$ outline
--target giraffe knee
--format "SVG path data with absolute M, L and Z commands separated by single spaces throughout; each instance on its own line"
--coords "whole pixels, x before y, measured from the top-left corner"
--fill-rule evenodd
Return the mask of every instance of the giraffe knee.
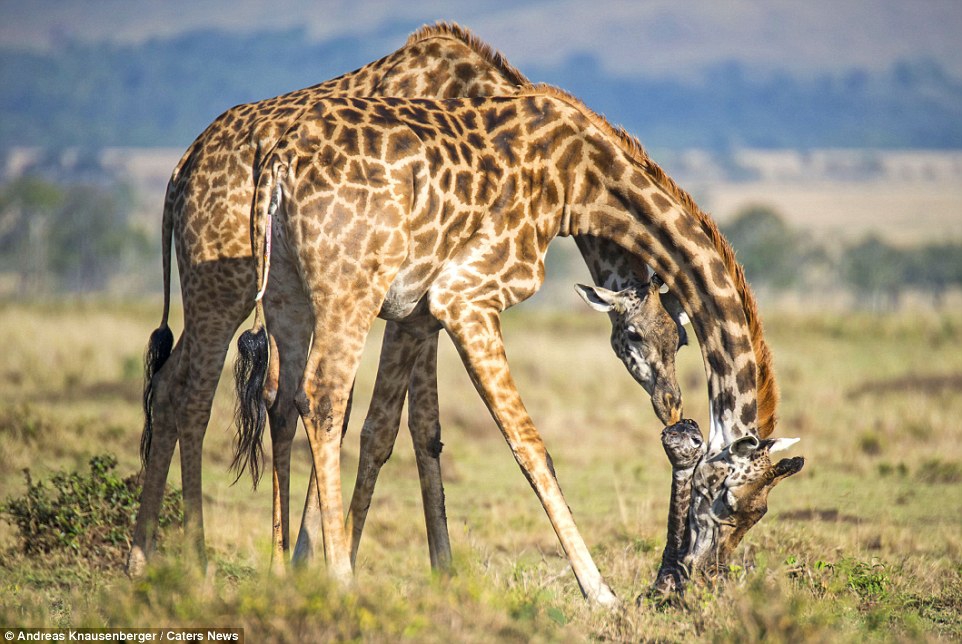
M 287 405 L 282 409 L 277 406 L 271 408 L 268 413 L 270 422 L 271 438 L 275 443 L 284 444 L 290 444 L 296 435 L 297 421 L 297 417 L 290 412 L 296 411 Z
M 413 436 L 416 450 L 423 455 L 436 460 L 440 458 L 441 453 L 443 449 L 443 444 L 441 440 L 441 427 L 439 422 L 434 421 L 429 431 L 423 432 L 415 432 Z
M 385 432 L 380 431 L 380 425 L 368 419 L 361 428 L 361 451 L 369 456 L 378 469 L 382 467 L 390 458 L 393 452 L 394 441 L 386 439 Z
M 536 489 L 539 487 L 539 483 L 535 478 L 543 465 L 550 476 L 552 481 L 557 485 L 557 478 L 551 456 L 544 448 L 537 450 L 524 450 L 516 453 L 516 459 L 522 470 L 529 484 Z M 541 476 L 540 484 L 548 483 Z
M 553 463 L 553 460 L 550 454 L 545 450 L 545 459 L 547 467 L 552 477 L 557 481 L 557 477 Z
M 309 418 L 311 415 L 311 402 L 308 394 L 302 386 L 294 396 L 294 404 L 299 414 L 303 418 Z
M 427 446 L 427 451 L 430 456 L 435 459 L 439 459 L 444 445 L 440 439 L 440 432 L 437 432 Z

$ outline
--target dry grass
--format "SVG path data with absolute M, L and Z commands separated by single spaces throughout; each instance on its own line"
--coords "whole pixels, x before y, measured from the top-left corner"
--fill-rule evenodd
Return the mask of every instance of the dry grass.
M 405 432 L 381 476 L 359 557 L 356 587 L 346 594 L 330 586 L 317 570 L 280 584 L 266 576 L 270 534 L 270 486 L 231 485 L 223 455 L 229 449 L 232 402 L 227 378 L 221 383 L 206 441 L 205 510 L 213 571 L 205 580 L 180 565 L 173 545 L 142 583 L 87 568 L 81 556 L 33 560 L 11 552 L 13 529 L 0 522 L 0 623 L 40 625 L 215 625 L 244 627 L 249 641 L 317 639 L 451 641 L 612 639 L 680 641 L 694 639 L 745 641 L 956 639 L 962 637 L 962 487 L 962 397 L 954 384 L 962 373 L 962 316 L 906 313 L 890 317 L 770 314 L 766 319 L 784 397 L 778 435 L 803 437 L 797 451 L 808 458 L 805 470 L 772 493 L 769 515 L 747 536 L 732 573 L 716 587 L 696 586 L 681 609 L 632 604 L 653 579 L 663 541 L 670 475 L 649 402 L 608 349 L 606 321 L 596 314 L 517 311 L 506 316 L 507 349 L 520 390 L 552 454 L 566 497 L 602 571 L 627 605 L 612 614 L 585 605 L 543 511 L 515 464 L 447 341 L 442 341 L 440 376 L 447 504 L 458 574 L 450 579 L 434 578 L 429 571 L 415 464 Z M 38 479 L 61 467 L 80 468 L 94 453 L 116 453 L 121 474 L 136 471 L 139 430 L 139 355 L 156 318 L 157 306 L 104 303 L 41 306 L 9 305 L 0 310 L 0 324 L 8 338 L 0 381 L 0 497 L 22 493 L 24 466 Z M 344 493 L 349 493 L 357 457 L 358 435 L 374 374 L 378 341 L 371 343 L 359 378 L 354 420 L 344 446 Z M 700 354 L 691 346 L 678 356 L 687 414 L 705 424 L 707 406 Z M 306 441 L 298 437 L 293 496 L 299 504 L 309 470 Z M 176 458 L 170 480 L 178 484 Z

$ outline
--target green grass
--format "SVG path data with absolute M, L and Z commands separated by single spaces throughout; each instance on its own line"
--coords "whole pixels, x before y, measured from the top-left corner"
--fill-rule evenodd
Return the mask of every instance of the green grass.
M 526 403 L 550 450 L 567 500 L 602 572 L 626 604 L 618 612 L 598 611 L 584 603 L 547 519 L 465 374 L 449 341 L 443 340 L 440 358 L 444 472 L 456 574 L 447 579 L 430 573 L 411 439 L 404 432 L 381 477 L 360 551 L 355 586 L 345 592 L 327 582 L 321 567 L 280 580 L 269 576 L 270 485 L 233 484 L 228 468 L 233 403 L 228 376 L 222 380 L 205 443 L 205 516 L 211 566 L 206 576 L 182 564 L 176 529 L 144 579 L 133 583 L 81 547 L 26 554 L 11 521 L 0 521 L 0 624 L 14 626 L 224 626 L 244 628 L 249 640 L 573 641 L 585 640 L 853 641 L 956 640 L 962 638 L 962 411 L 962 314 L 906 313 L 888 316 L 772 313 L 765 317 L 783 395 L 778 435 L 803 438 L 793 453 L 807 456 L 805 469 L 772 492 L 769 514 L 747 535 L 726 578 L 692 588 L 681 607 L 633 603 L 654 578 L 664 540 L 670 471 L 658 439 L 659 425 L 645 396 L 610 352 L 603 315 L 519 310 L 504 316 L 509 359 Z M 156 304 L 106 302 L 3 306 L 0 313 L 7 340 L 0 370 L 0 499 L 25 495 L 25 467 L 36 485 L 61 471 L 85 473 L 94 455 L 113 453 L 119 479 L 139 471 L 139 356 L 160 310 Z M 345 496 L 350 492 L 357 460 L 358 435 L 375 373 L 379 341 L 371 341 L 358 380 L 355 414 L 343 450 Z M 706 426 L 705 379 L 697 347 L 688 347 L 678 357 L 687 414 Z M 305 438 L 295 444 L 293 497 L 296 526 L 310 465 Z M 169 483 L 180 485 L 176 456 Z

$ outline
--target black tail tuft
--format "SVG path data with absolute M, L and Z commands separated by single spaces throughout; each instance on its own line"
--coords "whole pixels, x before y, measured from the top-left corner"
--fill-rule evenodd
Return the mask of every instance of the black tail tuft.
M 145 351 L 144 362 L 144 378 L 143 405 L 145 421 L 141 440 L 140 451 L 142 466 L 145 467 L 149 456 L 153 426 L 152 409 L 154 393 L 153 386 L 153 379 L 155 375 L 163 366 L 171 354 L 174 340 L 172 332 L 166 324 L 163 324 L 152 333 Z
M 230 468 L 237 473 L 237 481 L 241 477 L 245 469 L 249 469 L 253 480 L 253 487 L 256 488 L 261 474 L 260 469 L 263 453 L 262 438 L 266 420 L 266 408 L 263 398 L 263 391 L 269 360 L 269 343 L 266 329 L 262 328 L 255 332 L 250 330 L 243 333 L 238 340 L 238 355 L 234 369 L 237 404 L 235 411 L 235 421 L 237 433 L 234 457 Z

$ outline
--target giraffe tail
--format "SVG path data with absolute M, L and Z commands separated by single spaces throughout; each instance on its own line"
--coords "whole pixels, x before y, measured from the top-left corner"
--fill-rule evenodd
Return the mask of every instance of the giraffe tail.
M 149 455 L 153 431 L 154 376 L 164 366 L 172 351 L 174 339 L 168 324 L 170 305 L 171 259 L 172 249 L 173 213 L 173 202 L 168 197 L 165 201 L 162 223 L 162 249 L 164 300 L 162 319 L 159 327 L 152 332 L 144 356 L 144 381 L 143 396 L 144 426 L 141 438 L 140 453 L 142 466 L 146 467 Z M 172 190 L 176 177 L 176 170 L 168 185 L 167 194 Z
M 257 282 L 259 288 L 256 298 L 254 326 L 242 334 L 238 340 L 238 354 L 234 368 L 236 398 L 235 423 L 237 430 L 234 455 L 230 469 L 238 474 L 235 482 L 240 479 L 245 469 L 250 471 L 254 488 L 259 482 L 264 455 L 262 442 L 267 413 L 264 395 L 264 387 L 270 361 L 269 338 L 265 323 L 263 296 L 267 286 L 270 264 L 271 242 L 271 224 L 281 198 L 280 184 L 277 180 L 277 167 L 270 171 L 265 171 L 259 180 L 251 219 L 252 248 L 256 266 Z

